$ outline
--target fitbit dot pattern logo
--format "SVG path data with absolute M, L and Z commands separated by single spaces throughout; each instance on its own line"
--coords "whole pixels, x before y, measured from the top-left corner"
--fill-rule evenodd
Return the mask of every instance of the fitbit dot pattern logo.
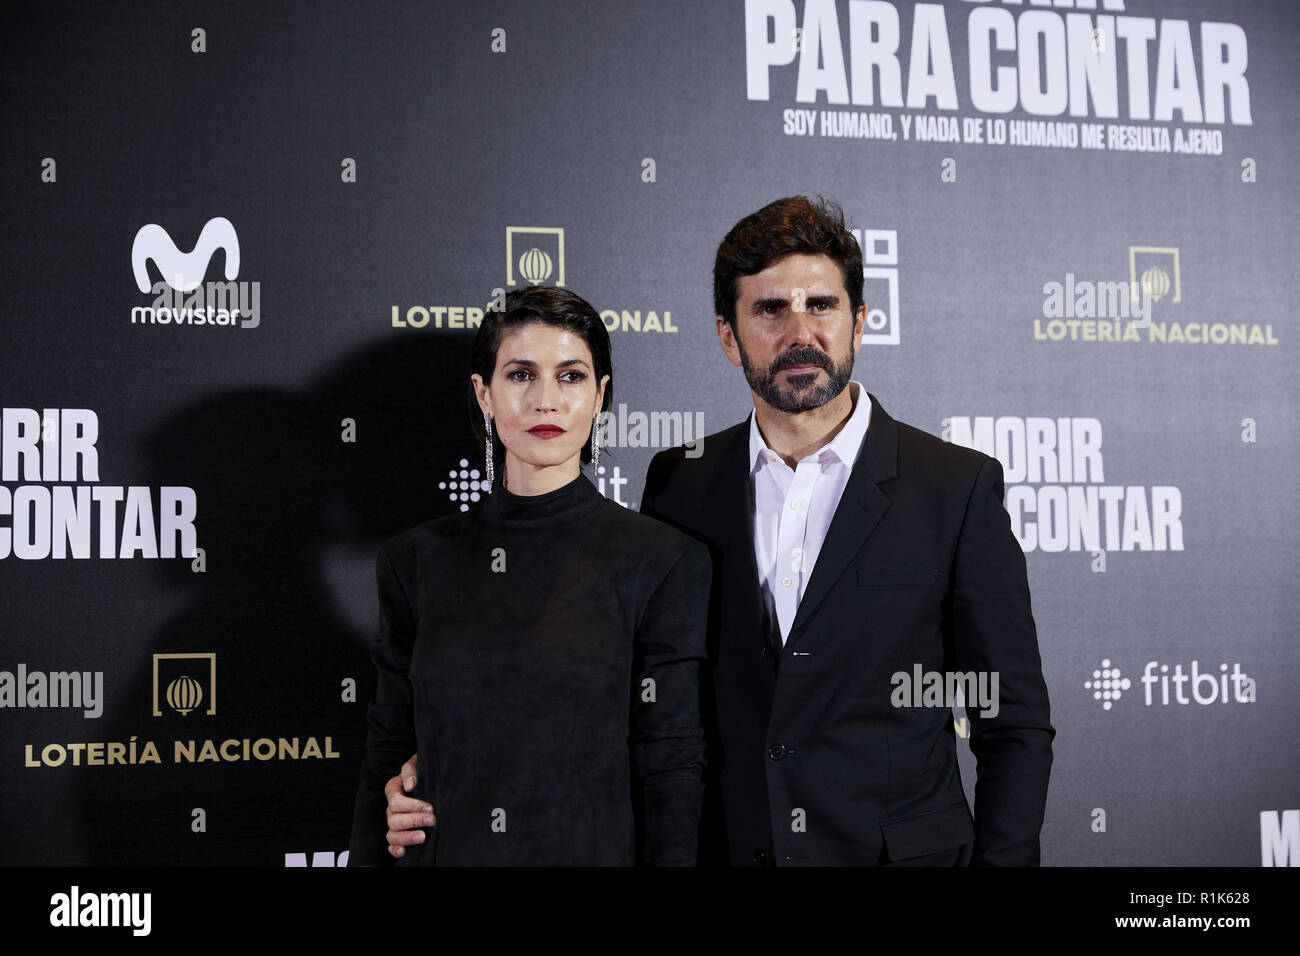
M 1093 690 L 1093 699 L 1102 700 L 1103 709 L 1109 711 L 1112 707 L 1112 702 L 1120 699 L 1122 692 L 1131 689 L 1131 679 L 1122 677 L 1119 667 L 1112 667 L 1109 659 L 1103 659 L 1101 669 L 1093 671 L 1093 680 L 1085 681 L 1084 688 Z
M 459 502 L 459 510 L 463 512 L 468 511 L 469 503 L 479 501 L 482 493 L 489 493 L 490 486 L 486 479 L 480 479 L 480 471 L 476 468 L 470 469 L 468 459 L 461 458 L 458 467 L 449 471 L 448 480 L 439 482 L 438 489 L 448 493 L 449 499 L 454 503 Z

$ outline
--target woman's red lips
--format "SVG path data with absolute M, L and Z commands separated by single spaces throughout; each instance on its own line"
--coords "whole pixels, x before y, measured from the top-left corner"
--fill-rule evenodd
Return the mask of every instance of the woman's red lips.
M 552 438 L 557 436 L 563 434 L 565 430 L 557 426 L 551 425 L 539 425 L 529 430 L 530 434 L 543 438 Z

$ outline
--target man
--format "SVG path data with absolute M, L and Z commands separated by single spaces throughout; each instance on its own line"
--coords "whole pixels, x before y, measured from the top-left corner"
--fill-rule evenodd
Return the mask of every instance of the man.
M 708 543 L 715 566 L 709 632 L 712 684 L 705 707 L 712 745 L 700 860 L 745 865 L 1036 865 L 1051 761 L 1052 728 L 1030 605 L 1024 557 L 1009 528 L 999 462 L 897 422 L 851 376 L 865 318 L 861 254 L 837 207 L 796 197 L 776 201 L 739 222 L 720 244 L 714 268 L 715 327 L 723 350 L 750 383 L 755 412 L 747 421 L 705 439 L 698 459 L 677 448 L 655 456 L 647 476 L 642 509 Z M 957 684 L 978 692 L 966 703 L 978 776 L 973 820 L 960 782 L 949 693 Z M 433 813 L 401 795 L 402 782 L 396 777 L 388 786 L 391 849 L 421 840 Z

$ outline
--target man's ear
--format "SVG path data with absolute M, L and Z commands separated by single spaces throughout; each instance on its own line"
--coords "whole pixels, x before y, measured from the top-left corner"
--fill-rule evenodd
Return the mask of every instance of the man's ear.
M 860 305 L 854 320 L 852 348 L 855 355 L 857 354 L 861 346 L 862 338 L 865 326 L 866 306 L 865 302 Z
M 722 315 L 715 316 L 717 335 L 724 352 L 735 367 L 742 367 L 740 351 L 734 330 Z

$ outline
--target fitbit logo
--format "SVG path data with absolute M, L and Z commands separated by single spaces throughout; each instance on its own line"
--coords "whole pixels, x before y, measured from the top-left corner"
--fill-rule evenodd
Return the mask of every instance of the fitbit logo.
M 449 469 L 447 480 L 438 483 L 439 490 L 445 492 L 453 503 L 459 502 L 459 510 L 463 512 L 468 511 L 471 503 L 479 502 L 482 494 L 490 494 L 491 485 L 485 477 L 480 478 L 480 469 L 471 467 L 467 458 L 460 458 L 458 468 Z
M 1092 680 L 1085 681 L 1084 688 L 1093 691 L 1094 699 L 1101 701 L 1103 709 L 1109 711 L 1112 707 L 1113 703 L 1121 698 L 1123 692 L 1131 689 L 1131 679 L 1122 676 L 1119 667 L 1113 667 L 1109 659 L 1103 659 L 1101 668 L 1093 671 Z
M 1251 703 L 1255 701 L 1255 681 L 1240 669 L 1239 663 L 1233 662 L 1230 673 L 1228 663 L 1219 664 L 1216 672 L 1211 668 L 1202 671 L 1198 661 L 1192 660 L 1189 671 L 1185 672 L 1181 664 L 1170 665 L 1151 660 L 1146 664 L 1141 677 L 1146 705 L 1151 707 L 1158 701 L 1163 706 L 1173 703 L 1184 705 L 1195 703 L 1201 705 L 1232 702 Z

